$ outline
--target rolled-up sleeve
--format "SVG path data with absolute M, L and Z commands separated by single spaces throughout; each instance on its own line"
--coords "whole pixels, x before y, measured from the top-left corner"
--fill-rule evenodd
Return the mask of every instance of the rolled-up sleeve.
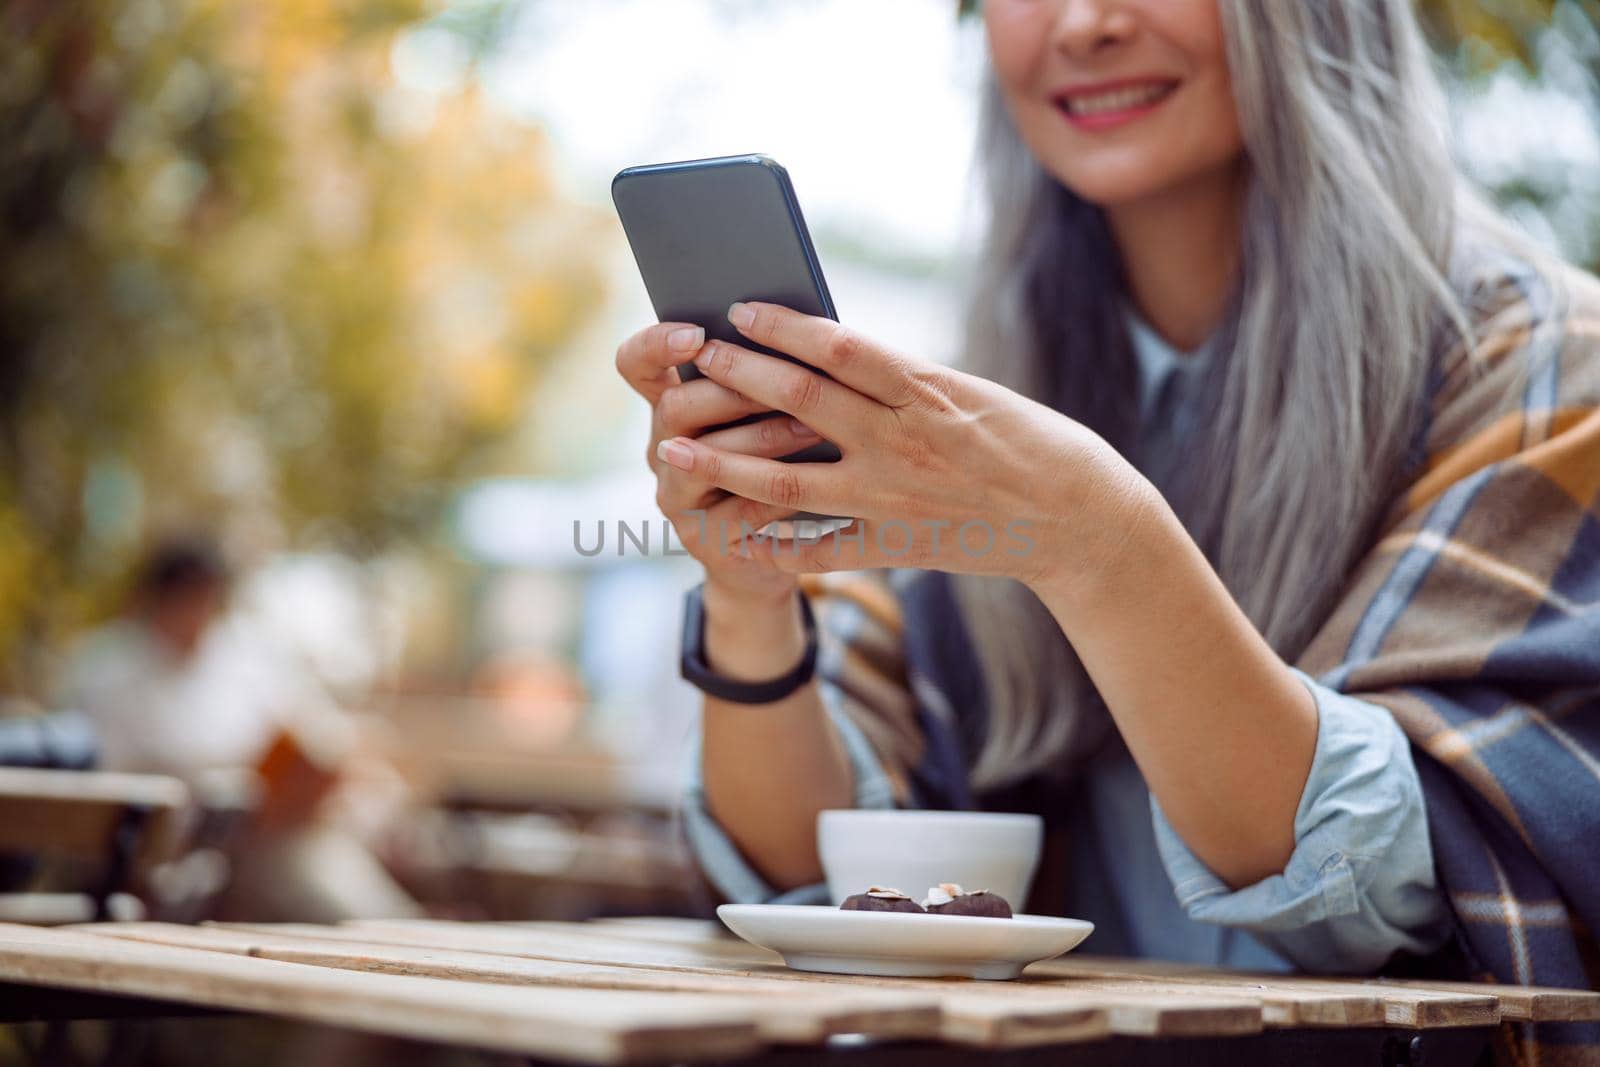
M 754 870 L 706 807 L 699 745 L 694 747 L 687 773 L 682 809 L 683 828 L 692 853 L 703 874 L 726 900 L 733 903 L 821 903 L 827 900 L 826 884 L 819 882 L 779 893 Z M 819 692 L 830 721 L 840 735 L 853 775 L 853 803 L 856 808 L 884 809 L 896 806 L 890 780 L 863 732 L 843 710 L 839 688 L 825 680 L 819 680 Z M 750 714 L 761 714 L 760 708 L 751 708 Z
M 1407 740 L 1387 709 L 1335 691 L 1296 670 L 1315 698 L 1319 719 L 1316 753 L 1295 817 L 1295 848 L 1283 872 L 1233 891 L 1188 849 L 1152 797 L 1152 813 L 1158 847 L 1180 905 L 1197 921 L 1244 928 L 1307 971 L 1363 973 L 1375 971 L 1398 950 L 1422 954 L 1438 947 L 1448 934 L 1448 907 L 1437 885 L 1422 790 Z

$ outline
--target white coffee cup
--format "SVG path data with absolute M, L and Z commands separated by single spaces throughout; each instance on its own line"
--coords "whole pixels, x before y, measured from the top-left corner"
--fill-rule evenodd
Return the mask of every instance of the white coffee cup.
M 1018 912 L 1022 910 L 1039 860 L 1044 826 L 1038 815 L 972 812 L 840 809 L 822 811 L 818 818 L 818 849 L 834 905 L 874 885 L 899 889 L 920 901 L 930 886 L 952 881 L 967 890 L 985 889 L 1003 896 Z

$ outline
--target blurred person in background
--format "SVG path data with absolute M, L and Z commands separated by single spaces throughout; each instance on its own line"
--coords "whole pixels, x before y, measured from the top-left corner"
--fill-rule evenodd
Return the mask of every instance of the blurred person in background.
M 309 674 L 228 613 L 229 572 L 218 550 L 204 538 L 158 543 L 140 568 L 122 616 L 81 637 L 66 657 L 55 705 L 85 712 L 99 733 L 102 770 L 173 775 L 187 781 L 201 798 L 246 779 L 257 801 L 252 829 L 233 855 L 235 873 L 226 908 L 244 918 L 329 922 L 352 917 L 401 917 L 420 910 L 360 839 L 326 811 L 352 745 L 349 723 Z
M 110 770 L 174 775 L 192 782 L 206 771 L 256 765 L 273 737 L 285 697 L 281 683 L 259 669 L 260 659 L 239 646 L 241 635 L 220 622 L 227 604 L 228 574 L 218 552 L 202 539 L 160 543 L 140 567 L 122 616 L 80 638 L 68 656 L 57 695 L 57 706 L 81 709 L 92 717 L 101 741 L 101 765 Z
M 1039 907 L 1094 920 L 1097 951 L 1242 967 L 1354 973 L 1405 970 L 1583 988 L 1599 980 L 1600 854 L 1571 844 L 1600 838 L 1600 285 L 1514 234 L 1459 179 L 1443 134 L 1443 107 L 1413 10 L 1406 0 L 985 0 L 990 63 L 982 151 L 992 215 L 968 326 L 968 374 L 890 351 L 845 327 L 768 304 L 734 304 L 728 317 L 747 338 L 796 357 L 798 366 L 664 322 L 624 341 L 617 366 L 653 407 L 657 499 L 705 570 L 702 631 L 685 635 L 686 660 L 705 692 L 700 766 L 685 807 L 691 840 L 710 878 L 735 901 L 819 898 L 816 816 L 823 808 L 900 806 L 1038 811 L 1062 848 L 1042 869 Z M 742 536 L 798 509 L 857 517 L 853 532 L 802 545 Z M 1530 1055 L 1600 1045 L 1600 1029 L 1530 1025 L 1517 1036 Z M 837 465 L 777 462 L 821 437 L 840 445 Z M 770 408 L 790 418 L 708 430 Z M 691 359 L 707 377 L 683 381 L 675 369 Z

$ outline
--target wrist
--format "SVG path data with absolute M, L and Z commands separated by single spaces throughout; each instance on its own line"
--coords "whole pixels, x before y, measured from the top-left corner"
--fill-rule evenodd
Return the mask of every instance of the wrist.
M 702 593 L 709 619 L 714 620 L 717 616 L 754 618 L 762 616 L 774 616 L 784 613 L 788 607 L 794 604 L 798 587 L 795 581 L 752 588 L 747 585 L 735 584 L 716 577 L 708 572 L 702 584 Z
M 797 588 L 792 587 L 776 593 L 733 590 L 707 581 L 701 593 L 705 612 L 704 655 L 707 666 L 720 674 L 737 681 L 762 681 L 779 676 L 792 669 L 805 653 L 806 637 Z
M 1074 615 L 1091 614 L 1136 594 L 1137 583 L 1149 575 L 1150 564 L 1171 550 L 1174 535 L 1188 541 L 1188 535 L 1156 487 L 1108 445 L 1106 455 L 1090 466 L 1094 473 L 1071 489 L 1071 498 L 1060 505 L 1062 514 L 1073 516 L 1073 522 L 1058 535 L 1039 544 L 1040 563 L 1025 584 L 1050 607 L 1070 610 Z

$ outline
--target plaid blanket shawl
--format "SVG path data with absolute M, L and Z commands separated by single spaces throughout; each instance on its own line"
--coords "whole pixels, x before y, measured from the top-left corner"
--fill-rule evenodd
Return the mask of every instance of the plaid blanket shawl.
M 1443 356 L 1434 369 L 1416 476 L 1395 502 L 1337 605 L 1296 665 L 1319 681 L 1389 709 L 1411 740 L 1427 803 L 1437 872 L 1455 916 L 1455 944 L 1431 964 L 1477 980 L 1592 988 L 1600 978 L 1600 554 L 1600 283 L 1573 270 L 1557 285 L 1519 261 L 1505 260 L 1471 295 L 1476 344 Z M 931 807 L 979 807 L 965 780 L 983 716 L 984 688 L 947 579 L 935 574 L 826 575 L 808 581 L 826 635 L 821 670 L 842 706 L 873 743 L 904 803 Z M 1600 1024 L 1531 1024 L 1502 1028 L 1501 1058 L 1548 1064 L 1600 1056 Z

